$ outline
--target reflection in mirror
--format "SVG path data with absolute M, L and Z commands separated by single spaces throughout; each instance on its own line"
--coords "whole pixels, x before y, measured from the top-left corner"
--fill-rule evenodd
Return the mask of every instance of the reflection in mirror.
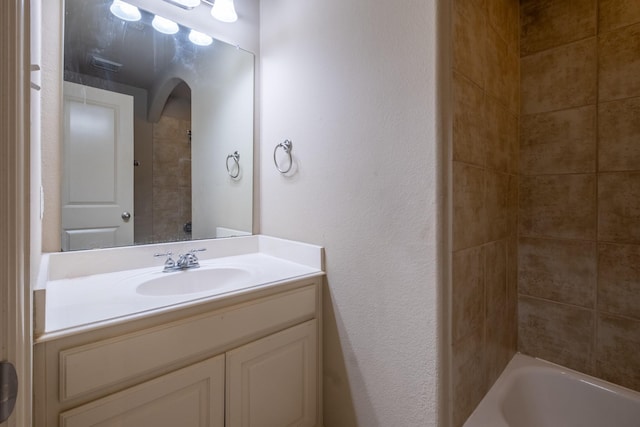
M 62 217 L 61 233 L 63 250 L 72 250 L 251 234 L 252 224 L 254 58 L 252 54 L 217 40 L 212 40 L 181 25 L 177 33 L 170 35 L 156 31 L 152 25 L 154 15 L 141 9 L 139 21 L 126 21 L 110 13 L 111 0 L 65 0 L 64 68 L 64 119 Z M 226 164 L 227 156 L 239 152 L 239 169 L 230 176 Z

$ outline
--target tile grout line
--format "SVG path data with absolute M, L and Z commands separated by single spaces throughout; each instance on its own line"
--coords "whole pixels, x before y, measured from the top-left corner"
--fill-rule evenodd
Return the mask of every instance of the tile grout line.
M 594 34 L 582 37 L 578 39 L 568 41 L 558 45 L 548 47 L 544 49 L 530 53 L 519 57 L 522 59 L 526 59 L 536 55 L 544 54 L 550 51 L 558 49 L 583 42 L 590 39 L 597 39 L 598 35 L 597 30 L 597 22 L 596 27 Z
M 594 375 L 598 375 L 597 364 L 598 331 L 599 305 L 598 297 L 599 281 L 599 227 L 599 178 L 600 174 L 599 167 L 600 122 L 599 117 L 600 91 L 600 69 L 599 65 L 600 61 L 600 27 L 599 23 L 600 13 L 598 0 L 591 0 L 595 2 L 595 17 L 596 39 L 595 49 L 596 49 L 596 69 L 595 78 L 596 90 L 595 95 L 596 99 L 595 118 L 595 183 L 595 243 L 596 249 L 595 272 L 594 306 L 592 332 L 592 342 L 591 367 Z
M 562 107 L 546 110 L 530 112 L 522 112 L 517 116 L 522 117 L 532 117 L 557 113 L 567 112 L 571 110 L 575 110 L 584 109 L 588 107 L 593 107 L 597 108 L 599 104 L 605 104 L 629 101 L 640 98 L 640 95 L 623 96 L 614 98 L 609 98 L 601 100 L 599 98 L 599 94 L 596 94 L 596 100 L 593 102 L 589 102 L 572 105 L 567 105 Z M 474 82 L 470 80 L 471 84 L 475 84 Z M 502 101 L 498 100 L 496 101 L 500 102 Z

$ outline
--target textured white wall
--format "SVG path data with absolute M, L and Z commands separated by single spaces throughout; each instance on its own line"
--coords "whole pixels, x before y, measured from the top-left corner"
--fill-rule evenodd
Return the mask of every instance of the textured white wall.
M 41 189 L 42 185 L 41 156 L 41 92 L 31 87 L 30 94 L 30 150 L 29 154 L 30 160 L 30 252 L 30 278 L 32 286 L 36 283 L 40 267 L 42 247 Z M 42 69 L 42 7 L 41 0 L 30 2 L 30 63 L 37 65 Z M 31 82 L 41 87 L 42 83 L 41 71 L 34 71 L 30 72 Z
M 63 66 L 62 61 L 63 35 L 62 24 L 64 12 L 62 0 L 45 1 L 41 0 L 40 4 L 42 20 L 41 37 L 41 69 L 40 115 L 41 177 L 44 194 L 44 217 L 42 223 L 42 252 L 52 252 L 61 250 L 61 234 L 60 230 L 61 218 L 60 200 L 61 196 L 61 156 L 62 124 L 62 94 Z
M 325 289 L 324 354 L 324 405 L 325 427 L 406 427 L 438 425 L 438 266 L 438 160 L 436 114 L 436 68 L 437 58 L 436 1 L 326 0 L 313 2 L 300 0 L 271 0 L 261 2 L 261 141 L 260 149 L 261 233 L 319 244 L 326 248 L 327 284 Z M 273 146 L 287 138 L 292 140 L 297 173 L 285 178 L 273 168 Z

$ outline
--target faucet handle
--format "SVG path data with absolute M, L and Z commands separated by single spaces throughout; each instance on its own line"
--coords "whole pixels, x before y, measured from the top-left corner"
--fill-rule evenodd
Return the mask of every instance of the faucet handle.
M 201 252 L 206 251 L 206 248 L 201 248 L 199 249 L 192 249 L 187 252 L 187 254 L 191 255 L 196 263 L 198 259 L 196 255 L 196 252 Z
M 171 258 L 173 254 L 172 252 L 168 252 L 164 253 L 157 253 L 152 256 L 156 257 L 166 257 Z
M 167 258 L 164 265 L 164 271 L 166 272 L 175 267 L 176 263 L 173 259 L 172 257 L 173 253 L 171 252 L 167 252 L 165 253 L 158 253 L 154 254 L 154 257 L 167 257 Z

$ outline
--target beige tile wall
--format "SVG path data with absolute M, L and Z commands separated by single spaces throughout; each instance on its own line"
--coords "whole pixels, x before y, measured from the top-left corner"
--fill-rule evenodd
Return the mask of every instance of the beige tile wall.
M 518 346 L 520 351 L 543 358 L 640 390 L 640 243 L 640 0 L 522 0 L 521 5 L 521 98 L 519 223 L 518 298 Z
M 191 220 L 191 149 L 187 132 L 190 128 L 190 121 L 174 117 L 163 115 L 159 121 L 153 127 L 153 241 L 160 242 L 182 240 L 189 240 L 191 236 L 183 231 L 183 227 L 186 222 Z
M 455 0 L 453 10 L 453 62 L 452 77 L 453 91 L 452 198 L 453 210 L 451 316 L 451 362 L 452 372 L 451 403 L 453 426 L 461 426 L 495 380 L 516 350 L 517 312 L 517 237 L 519 97 L 519 0 Z

